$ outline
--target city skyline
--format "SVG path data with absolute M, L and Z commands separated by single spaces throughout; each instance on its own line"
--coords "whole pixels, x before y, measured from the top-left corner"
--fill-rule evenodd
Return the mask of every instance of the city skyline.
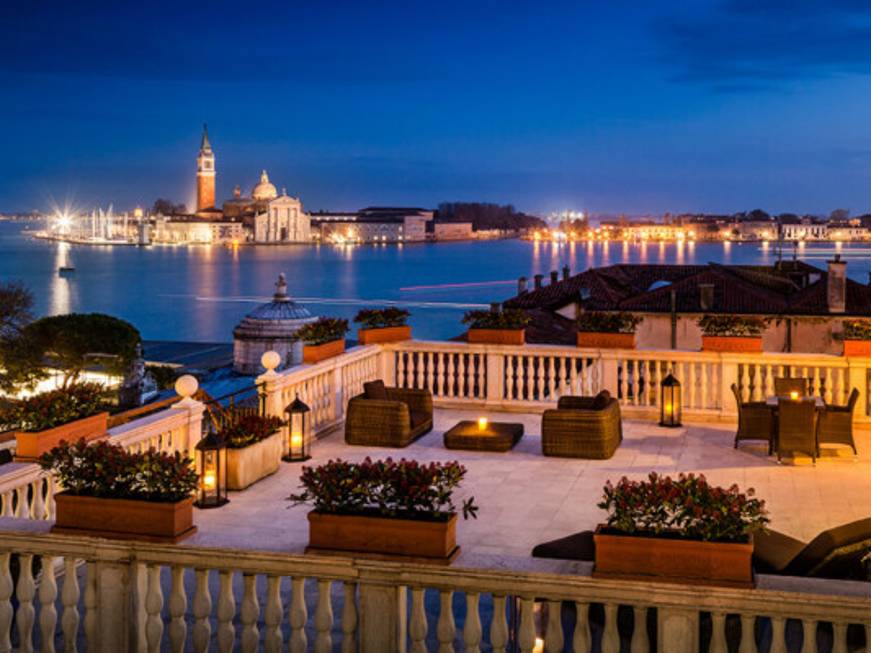
M 0 11 L 0 76 L 7 91 L 0 115 L 5 126 L 0 137 L 0 210 L 49 209 L 51 204 L 149 206 L 158 196 L 192 204 L 196 148 L 202 123 L 209 122 L 218 163 L 217 198 L 229 198 L 236 183 L 250 189 L 264 168 L 312 209 L 350 209 L 371 204 L 434 205 L 441 201 L 467 200 L 509 203 L 538 214 L 568 207 L 602 213 L 727 212 L 750 209 L 826 213 L 841 206 L 859 214 L 870 210 L 871 142 L 862 109 L 871 90 L 867 20 L 871 10 L 854 2 L 749 3 L 733 0 L 704 2 L 678 10 L 665 3 L 639 9 L 622 2 L 603 7 L 556 2 L 533 13 L 514 3 L 432 6 L 385 3 L 365 8 L 350 3 L 321 8 L 263 4 L 249 12 L 220 1 L 195 10 L 158 3 L 135 8 L 93 2 L 86 8 L 4 6 Z

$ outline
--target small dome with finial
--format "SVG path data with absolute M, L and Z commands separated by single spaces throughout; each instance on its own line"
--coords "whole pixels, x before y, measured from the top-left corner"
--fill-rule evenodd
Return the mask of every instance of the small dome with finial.
M 270 182 L 266 170 L 263 170 L 261 174 L 260 181 L 254 188 L 252 192 L 252 198 L 256 200 L 269 200 L 277 198 L 277 191 L 275 186 Z

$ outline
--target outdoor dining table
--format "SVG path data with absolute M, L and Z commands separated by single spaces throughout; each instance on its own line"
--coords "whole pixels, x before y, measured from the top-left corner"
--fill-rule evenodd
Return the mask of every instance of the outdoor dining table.
M 770 408 L 777 409 L 779 399 L 789 400 L 792 398 L 790 397 L 770 396 L 766 398 L 765 403 Z M 814 396 L 815 408 L 819 411 L 825 408 L 825 402 L 823 398 L 818 396 Z M 796 398 L 796 401 L 812 398 L 807 396 Z

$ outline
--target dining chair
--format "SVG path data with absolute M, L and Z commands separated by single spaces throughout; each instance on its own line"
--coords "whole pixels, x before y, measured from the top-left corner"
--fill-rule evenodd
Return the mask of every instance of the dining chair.
M 755 402 L 742 402 L 738 387 L 733 382 L 731 389 L 736 401 L 738 414 L 738 426 L 734 440 L 734 448 L 737 449 L 739 441 L 752 440 L 758 440 L 765 441 L 768 445 L 770 455 L 773 451 L 774 429 L 774 410 L 763 401 Z
M 806 398 L 795 400 L 780 398 L 778 402 L 778 419 L 776 451 L 779 463 L 784 453 L 805 453 L 811 456 L 814 464 L 818 455 L 818 448 L 817 431 L 818 423 L 816 406 L 814 398 Z
M 808 379 L 797 377 L 774 377 L 774 383 L 775 395 L 779 397 L 788 397 L 791 392 L 798 392 L 799 396 L 803 397 L 808 395 Z
M 860 392 L 855 388 L 853 388 L 846 405 L 827 405 L 819 418 L 818 437 L 818 444 L 840 444 L 850 446 L 854 455 L 858 455 L 853 434 L 853 415 L 856 404 L 860 396 Z

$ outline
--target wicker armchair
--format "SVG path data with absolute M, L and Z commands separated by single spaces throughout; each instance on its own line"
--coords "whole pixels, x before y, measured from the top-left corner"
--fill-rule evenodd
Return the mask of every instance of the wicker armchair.
M 774 383 L 775 395 L 782 397 L 789 396 L 791 392 L 796 392 L 802 397 L 808 395 L 808 379 L 797 377 L 774 377 Z
M 858 455 L 853 435 L 853 413 L 860 394 L 858 390 L 854 388 L 849 397 L 847 404 L 843 406 L 837 405 L 828 405 L 819 417 L 818 444 L 838 444 L 847 445 L 852 448 L 854 455 Z
M 776 446 L 778 463 L 785 452 L 797 452 L 809 454 L 812 458 L 814 465 L 818 454 L 817 431 L 818 423 L 816 407 L 813 399 L 792 400 L 786 399 L 778 399 L 778 420 L 777 441 Z
M 542 453 L 547 456 L 571 457 L 590 459 L 610 459 L 622 441 L 622 420 L 618 401 L 608 396 L 601 395 L 597 397 L 563 397 L 559 399 L 557 409 L 545 410 L 542 419 Z
M 768 442 L 770 455 L 773 450 L 773 446 L 775 422 L 773 411 L 765 402 L 742 402 L 737 384 L 732 384 L 731 389 L 735 397 L 738 409 L 738 427 L 734 441 L 734 448 L 737 448 L 740 441 L 751 440 L 756 441 L 760 440 Z
M 348 404 L 345 426 L 345 439 L 347 444 L 386 447 L 405 447 L 433 429 L 433 410 L 432 395 L 428 390 L 406 389 L 387 387 L 386 392 L 387 399 L 370 399 L 364 394 L 353 397 Z

